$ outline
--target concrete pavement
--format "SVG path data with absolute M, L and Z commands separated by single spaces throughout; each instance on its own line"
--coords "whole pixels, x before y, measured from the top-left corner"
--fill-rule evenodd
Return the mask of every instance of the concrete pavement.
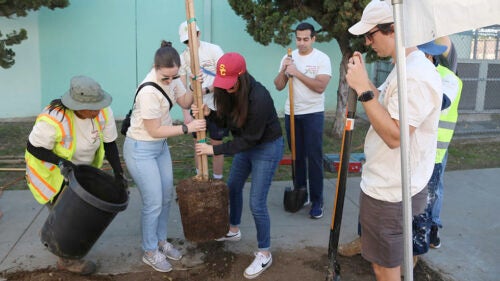
M 497 185 L 500 180 L 500 168 L 445 172 L 445 195 L 442 217 L 444 228 L 440 231 L 442 242 L 441 249 L 432 249 L 422 258 L 432 267 L 453 280 L 498 280 L 500 269 L 497 265 L 500 261 L 500 221 L 497 216 L 496 209 L 500 201 L 500 190 Z M 39 232 L 47 217 L 48 209 L 36 203 L 29 191 L 7 191 L 0 198 L 0 208 L 4 214 L 0 221 L 0 272 L 9 271 L 28 271 L 55 265 L 56 259 L 40 242 Z M 322 247 L 327 251 L 331 216 L 336 179 L 325 180 L 325 214 L 322 219 L 314 220 L 308 218 L 308 208 L 303 209 L 297 213 L 291 214 L 284 211 L 282 204 L 284 188 L 291 182 L 274 182 L 269 195 L 268 203 L 272 222 L 272 248 L 290 250 L 302 248 L 307 246 Z M 136 189 L 132 188 L 128 208 L 117 215 L 90 251 L 86 258 L 99 262 L 99 273 L 119 273 L 149 270 L 141 261 L 140 234 L 140 196 Z M 347 242 L 356 237 L 360 177 L 350 177 L 348 181 L 343 216 L 340 243 Z M 253 220 L 248 209 L 248 197 L 246 193 L 241 229 L 243 236 L 242 241 L 237 243 L 226 243 L 229 251 L 248 254 L 256 249 L 255 229 Z M 172 204 L 169 226 L 169 237 L 183 239 L 182 229 L 178 205 Z

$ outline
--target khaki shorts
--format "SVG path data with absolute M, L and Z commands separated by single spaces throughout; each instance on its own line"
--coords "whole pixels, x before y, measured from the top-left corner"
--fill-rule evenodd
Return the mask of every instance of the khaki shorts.
M 384 267 L 391 268 L 396 267 L 401 265 L 403 261 L 404 250 L 403 221 L 403 213 L 402 202 L 396 202 L 396 203 L 377 200 L 361 192 L 360 195 L 360 214 L 362 251 L 362 255 L 366 260 Z M 422 191 L 412 197 L 412 216 L 417 215 L 424 212 L 427 200 L 427 188 L 424 188 Z

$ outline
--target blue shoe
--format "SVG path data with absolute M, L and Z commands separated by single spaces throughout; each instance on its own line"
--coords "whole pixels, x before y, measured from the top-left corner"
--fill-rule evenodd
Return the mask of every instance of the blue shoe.
M 322 217 L 323 215 L 323 205 L 322 203 L 314 202 L 313 201 L 311 209 L 309 213 L 312 219 L 318 219 Z
M 430 235 L 430 247 L 436 249 L 440 248 L 441 247 L 441 243 L 440 238 L 438 231 L 438 227 L 437 225 L 433 225 L 431 226 Z

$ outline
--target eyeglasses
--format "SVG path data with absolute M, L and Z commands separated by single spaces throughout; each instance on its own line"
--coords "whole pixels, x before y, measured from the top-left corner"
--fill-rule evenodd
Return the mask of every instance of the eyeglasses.
M 163 81 L 162 82 L 170 80 L 172 81 L 177 79 L 180 78 L 180 75 L 177 75 L 173 76 L 165 76 L 159 80 Z
M 379 31 L 380 31 L 382 30 L 378 29 L 371 32 L 367 32 L 369 33 L 364 34 L 365 39 L 368 39 L 369 41 L 373 41 L 373 35 Z

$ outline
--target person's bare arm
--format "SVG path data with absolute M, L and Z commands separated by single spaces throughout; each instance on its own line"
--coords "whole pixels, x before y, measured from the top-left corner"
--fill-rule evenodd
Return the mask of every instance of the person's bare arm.
M 362 103 L 363 106 L 369 120 L 374 129 L 387 145 L 392 149 L 396 148 L 400 146 L 400 132 L 399 121 L 392 118 L 387 110 L 378 102 L 378 91 L 376 91 L 373 99 Z M 373 91 L 375 88 L 373 84 L 369 79 L 361 54 L 355 51 L 354 56 L 350 58 L 348 66 L 348 71 L 346 75 L 346 79 L 350 87 L 354 89 L 358 96 L 367 91 Z M 415 130 L 415 127 L 410 126 L 409 130 L 411 135 Z
M 155 138 L 166 138 L 170 137 L 184 134 L 182 129 L 182 125 L 170 125 L 172 126 L 165 125 L 161 126 L 161 118 L 154 119 L 144 119 L 143 121 L 145 128 L 149 135 Z M 205 119 L 196 119 L 186 125 L 188 128 L 188 133 L 190 133 L 205 130 L 206 124 Z
M 317 75 L 313 78 L 309 77 L 298 71 L 295 65 L 291 64 L 286 69 L 286 73 L 287 73 L 295 78 L 300 80 L 304 85 L 313 91 L 319 94 L 322 94 L 325 90 L 328 84 L 331 77 L 330 75 L 322 74 Z
M 276 77 L 275 76 L 274 82 L 276 89 L 279 91 L 283 90 L 286 86 L 289 78 L 286 73 L 286 70 L 287 68 L 292 62 L 291 58 L 285 58 L 283 61 L 280 71 Z

